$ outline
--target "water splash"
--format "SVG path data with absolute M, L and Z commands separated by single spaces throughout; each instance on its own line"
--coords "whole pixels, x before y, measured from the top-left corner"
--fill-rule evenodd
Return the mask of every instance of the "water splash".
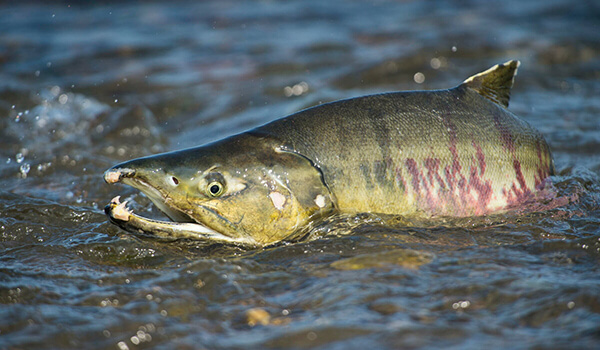
M 29 163 L 25 163 L 20 166 L 19 170 L 22 178 L 26 178 L 31 168 L 30 164 Z

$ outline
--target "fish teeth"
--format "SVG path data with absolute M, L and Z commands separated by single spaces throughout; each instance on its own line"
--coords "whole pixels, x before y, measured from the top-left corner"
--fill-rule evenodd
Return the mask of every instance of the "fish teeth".
M 112 200 L 111 198 L 110 204 L 114 204 L 116 205 L 120 204 L 120 196 L 118 196 L 114 197 Z
M 115 196 L 111 201 L 112 213 L 112 217 L 119 220 L 125 221 L 129 221 L 130 216 L 133 212 L 126 206 L 128 201 L 120 202 L 120 196 Z

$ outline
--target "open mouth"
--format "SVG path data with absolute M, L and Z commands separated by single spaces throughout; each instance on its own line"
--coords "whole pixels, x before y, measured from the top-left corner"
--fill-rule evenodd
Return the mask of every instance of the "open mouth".
M 126 201 L 120 202 L 120 196 L 114 197 L 104 209 L 111 222 L 129 232 L 138 233 L 148 236 L 161 238 L 207 240 L 241 244 L 255 244 L 255 242 L 243 237 L 231 237 L 218 232 L 194 220 L 188 215 L 181 211 L 171 207 L 167 203 L 168 199 L 159 190 L 140 179 L 135 177 L 135 170 L 129 169 L 113 169 L 108 170 L 104 175 L 105 181 L 110 184 L 121 182 L 140 190 L 164 213 L 173 221 L 168 221 L 146 218 L 135 214 L 132 209 L 128 208 Z
M 105 208 L 105 212 L 114 223 L 128 231 L 134 231 L 138 233 L 166 238 L 208 238 L 212 236 L 224 236 L 205 226 L 194 222 L 183 222 L 167 221 L 152 219 L 140 216 L 127 207 L 127 201 L 120 202 L 120 195 L 113 198 L 109 204 Z

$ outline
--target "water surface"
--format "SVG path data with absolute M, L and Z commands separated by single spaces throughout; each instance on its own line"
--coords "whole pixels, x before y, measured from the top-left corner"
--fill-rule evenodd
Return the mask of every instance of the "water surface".
M 296 1 L 227 1 L 208 2 L 178 1 L 129 2 L 29 1 L 0 5 L 0 325 L 0 348 L 180 348 L 184 349 L 287 348 L 357 349 L 368 348 L 596 348 L 600 342 L 600 36 L 600 6 L 594 1 Z M 510 59 L 522 60 L 509 109 L 543 132 L 554 154 L 558 174 L 553 179 L 560 196 L 577 199 L 549 211 L 520 216 L 474 219 L 459 227 L 444 224 L 404 227 L 372 216 L 340 217 L 317 229 L 330 235 L 310 241 L 255 250 L 194 242 L 163 242 L 135 237 L 108 223 L 101 209 L 116 193 L 133 202 L 141 215 L 159 215 L 148 200 L 132 188 L 104 184 L 103 170 L 125 159 L 207 143 L 326 101 L 384 91 L 447 88 L 484 69 Z

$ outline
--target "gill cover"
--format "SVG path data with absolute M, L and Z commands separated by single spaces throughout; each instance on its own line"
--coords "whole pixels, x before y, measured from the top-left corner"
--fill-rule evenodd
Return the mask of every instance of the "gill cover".
M 248 181 L 248 187 L 236 196 L 232 196 L 218 203 L 221 215 L 230 216 L 230 220 L 234 221 L 239 220 L 239 229 L 261 244 L 296 238 L 309 223 L 315 219 L 330 214 L 334 209 L 335 200 L 324 182 L 320 170 L 316 168 L 310 160 L 299 154 L 277 147 L 268 149 L 267 156 L 258 163 L 264 164 L 253 170 L 254 174 Z

